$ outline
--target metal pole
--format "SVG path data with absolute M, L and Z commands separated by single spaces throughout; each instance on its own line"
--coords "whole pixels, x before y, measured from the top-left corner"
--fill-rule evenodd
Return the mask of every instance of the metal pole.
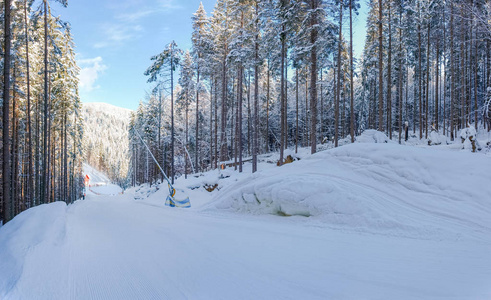
M 138 131 L 134 129 L 134 131 L 137 135 L 146 148 L 148 152 L 151 156 L 161 172 L 169 184 L 172 186 L 169 179 L 154 156 L 150 150 L 150 149 L 146 143 L 144 141 Z

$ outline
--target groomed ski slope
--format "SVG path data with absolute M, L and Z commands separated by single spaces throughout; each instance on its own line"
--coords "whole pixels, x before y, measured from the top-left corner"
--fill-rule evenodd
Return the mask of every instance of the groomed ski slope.
M 44 205 L 26 211 L 0 229 L 0 299 L 491 299 L 491 161 L 489 156 L 461 151 L 452 146 L 424 148 L 384 144 L 364 144 L 358 143 L 322 152 L 312 156 L 302 155 L 302 160 L 280 167 L 264 163 L 259 166 L 260 172 L 251 176 L 248 164 L 241 175 L 231 170 L 209 172 L 198 178 L 179 179 L 176 185 L 190 195 L 192 209 L 177 209 L 164 206 L 166 187 L 140 187 L 115 196 L 88 194 L 86 200 L 67 206 L 63 202 Z M 201 185 L 216 183 L 220 189 L 208 194 Z

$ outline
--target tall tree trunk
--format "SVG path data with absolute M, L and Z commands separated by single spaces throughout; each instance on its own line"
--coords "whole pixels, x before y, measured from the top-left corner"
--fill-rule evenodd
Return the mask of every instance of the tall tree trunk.
M 398 84 L 398 131 L 399 141 L 398 139 L 399 144 L 401 144 L 402 132 L 402 126 L 403 128 L 402 119 L 402 105 L 403 99 L 402 95 L 403 91 L 403 80 L 402 47 L 402 2 L 399 7 L 399 44 L 398 63 L 399 67 Z
M 27 157 L 28 161 L 28 181 L 27 196 L 27 200 L 30 206 L 34 206 L 36 205 L 34 197 L 33 170 L 32 134 L 31 113 L 30 85 L 30 71 L 29 48 L 28 21 L 27 14 L 27 0 L 24 0 L 24 11 L 25 33 L 26 53 L 25 51 L 26 59 L 26 71 L 27 109 L 26 116 L 27 114 L 27 126 L 26 130 L 28 135 L 27 151 L 28 155 Z
M 200 172 L 199 155 L 199 105 L 200 85 L 200 70 L 199 65 L 198 63 L 197 72 L 197 79 L 196 100 L 196 134 L 195 141 L 196 139 L 195 152 L 195 165 L 196 167 L 195 172 L 198 173 Z M 198 60 L 200 60 L 202 54 L 198 54 Z
M 161 160 L 162 165 L 164 165 L 164 161 L 162 153 L 161 131 L 162 123 L 161 125 L 162 119 L 162 99 L 161 88 L 159 88 L 159 101 L 158 120 L 158 135 L 157 139 L 158 147 L 158 153 L 157 151 L 158 158 L 159 160 L 162 156 L 162 162 Z M 161 182 L 163 182 L 164 178 L 162 173 L 160 171 L 159 174 L 160 172 Z
M 241 63 L 239 66 L 239 71 L 238 86 L 237 90 L 238 94 L 238 114 L 237 118 L 238 132 L 238 145 L 239 167 L 239 172 L 243 171 L 242 165 L 242 161 L 243 157 L 242 158 L 243 150 L 242 133 L 243 129 L 242 124 L 242 115 L 243 109 L 242 111 L 243 99 L 243 67 Z
M 308 78 L 308 74 L 307 76 L 308 68 L 306 73 L 305 88 L 305 103 L 304 107 L 305 113 L 305 119 L 304 123 L 305 131 L 304 137 L 305 135 L 305 143 L 304 147 L 308 147 L 310 145 L 309 132 L 309 105 L 308 101 L 309 97 L 308 96 L 309 89 Z
M 214 98 L 216 95 L 214 92 L 214 79 L 213 75 L 211 75 L 210 82 L 210 141 L 209 139 L 210 147 L 209 161 L 210 163 L 210 170 L 213 169 L 214 161 L 214 147 L 213 142 L 214 138 L 213 121 Z
M 233 130 L 233 135 L 234 155 L 234 170 L 238 170 L 238 133 L 238 110 L 239 112 L 238 103 L 238 95 L 237 93 L 237 97 L 235 100 L 235 104 L 234 102 L 232 106 L 235 110 L 235 114 L 234 112 L 233 117 L 236 118 L 232 120 L 232 124 L 236 124 Z M 239 76 L 237 76 L 237 82 L 236 84 L 234 80 L 234 85 L 232 95 L 236 94 L 235 93 L 235 88 L 238 87 Z M 237 72 L 239 72 L 238 69 Z
M 11 31 L 10 27 L 11 23 L 11 0 L 5 0 L 4 5 L 5 5 L 4 20 L 4 62 L 3 69 L 4 67 L 3 102 L 3 135 L 2 139 L 3 145 L 3 151 L 2 155 L 3 159 L 2 172 L 2 181 L 3 213 L 2 218 L 4 223 L 8 222 L 12 217 L 12 213 L 11 208 L 12 202 L 10 190 L 10 176 L 11 172 L 10 165 L 10 129 L 9 125 L 10 115 L 10 74 L 11 52 Z
M 173 50 L 174 40 L 171 44 L 171 56 L 170 54 L 171 60 L 171 91 L 170 89 L 171 97 L 171 183 L 174 184 L 174 176 L 175 178 L 174 169 L 174 138 L 175 140 L 174 133 L 175 132 L 174 125 L 174 100 L 173 77 L 174 65 L 173 63 L 174 59 L 174 55 Z
M 48 26 L 47 13 L 48 15 L 47 6 L 47 0 L 43 0 L 44 8 L 44 119 L 43 142 L 43 156 L 42 171 L 41 200 L 41 204 L 47 203 L 48 199 L 48 177 L 49 173 L 48 158 L 49 154 L 48 139 L 48 125 L 49 111 L 48 107 L 49 103 L 48 84 L 49 83 L 48 70 Z
M 436 42 L 436 55 L 435 62 L 436 60 L 435 73 L 435 99 L 434 103 L 435 107 L 435 117 L 434 125 L 435 123 L 435 128 L 438 132 L 439 128 L 439 63 L 440 49 L 439 40 L 437 37 Z
M 222 102 L 221 104 L 222 108 L 221 116 L 220 149 L 220 161 L 227 161 L 227 142 L 226 135 L 227 113 L 227 73 L 227 68 L 226 64 L 227 54 L 227 47 L 225 47 L 224 55 L 222 63 Z
M 478 59 L 478 42 L 479 44 L 478 35 L 477 29 L 476 27 L 474 42 L 470 44 L 473 46 L 475 53 L 474 51 L 474 55 L 475 63 L 473 64 L 474 72 L 474 116 L 475 126 L 476 130 L 479 130 L 478 119 L 478 68 L 479 64 Z M 474 11 L 474 2 L 471 3 L 473 3 L 472 8 Z
M 421 18 L 420 3 L 418 0 L 418 13 L 419 17 L 418 22 L 418 72 L 418 84 L 419 88 L 418 88 L 419 110 L 419 137 L 421 140 L 423 136 L 422 109 L 422 64 L 421 43 Z
M 311 87 L 310 93 L 311 123 L 311 143 L 312 141 L 311 150 L 312 154 L 316 153 L 317 139 L 316 132 L 317 134 L 317 45 L 316 47 L 318 31 L 317 30 L 317 16 L 318 0 L 311 0 L 311 7 L 313 11 L 311 18 L 311 25 L 312 29 L 311 32 L 310 41 L 312 46 L 311 53 Z
M 281 61 L 280 68 L 281 72 L 280 85 L 280 126 L 281 130 L 280 135 L 280 154 L 279 165 L 281 166 L 284 161 L 284 153 L 285 129 L 286 131 L 284 120 L 286 112 L 285 111 L 285 98 L 286 100 L 285 93 L 285 72 L 284 74 L 285 66 L 286 42 L 286 30 L 284 22 L 282 26 L 282 31 L 280 35 L 281 45 Z M 284 10 L 286 6 L 286 0 L 282 0 L 282 9 Z
M 392 139 L 392 73 L 391 75 L 392 67 L 392 39 L 391 22 L 392 24 L 391 15 L 391 0 L 387 0 L 388 2 L 388 54 L 387 77 L 387 129 L 390 139 Z
M 379 16 L 378 29 L 379 37 L 378 35 L 379 43 L 378 63 L 379 71 L 379 82 L 378 101 L 379 99 L 378 108 L 378 114 L 379 118 L 378 123 L 378 131 L 384 131 L 383 124 L 383 105 L 384 107 L 383 98 L 383 43 L 382 45 L 383 39 L 383 29 L 382 31 L 383 25 L 383 11 L 382 0 L 378 0 L 379 8 Z
M 299 100 L 299 83 L 298 72 L 298 68 L 296 68 L 296 80 L 295 78 L 296 86 L 296 121 L 295 140 L 295 153 L 298 153 L 298 149 L 299 127 L 298 129 L 299 123 L 299 110 L 298 112 L 299 106 L 298 104 Z
M 335 110 L 335 123 L 334 127 L 335 133 L 335 147 L 338 147 L 339 133 L 339 107 L 340 103 L 341 85 L 341 68 L 342 34 L 342 30 L 343 8 L 343 1 L 341 1 L 340 4 L 339 27 L 338 49 L 337 66 L 337 83 L 336 87 Z
M 269 135 L 269 117 L 270 109 L 269 111 L 270 99 L 270 62 L 268 58 L 267 75 L 267 87 L 266 106 L 266 130 L 265 141 L 266 139 L 265 148 L 266 148 L 265 153 L 269 153 L 269 146 L 270 142 Z
M 427 34 L 427 49 L 426 54 L 427 58 L 426 69 L 426 86 L 425 107 L 425 137 L 427 140 L 428 136 L 428 132 L 429 106 L 429 91 L 430 71 L 430 23 L 428 23 Z
M 16 83 L 16 79 L 17 75 L 15 62 L 13 62 L 12 91 L 12 133 L 11 156 L 11 184 L 12 188 L 11 193 L 11 199 L 13 206 L 13 216 L 18 215 L 21 211 L 19 206 L 18 191 L 18 147 L 19 143 L 17 106 Z
M 258 144 L 259 118 L 258 113 L 259 115 L 259 0 L 255 0 L 255 7 L 256 16 L 255 25 L 256 29 L 255 40 L 254 77 L 254 101 L 253 124 L 253 155 L 252 171 L 253 173 L 257 171 L 257 166 Z
M 349 10 L 350 16 L 349 14 L 350 24 L 350 129 L 351 141 L 353 144 L 355 140 L 354 121 L 354 90 L 353 71 L 354 67 L 353 60 L 353 37 L 352 14 L 352 0 L 350 0 L 349 3 Z
M 188 146 L 189 140 L 188 136 L 189 130 L 188 126 L 189 124 L 188 120 L 189 106 L 189 100 L 188 93 L 186 90 L 186 96 L 185 94 L 186 99 L 185 106 L 185 143 L 184 147 L 186 148 L 185 151 L 186 154 L 188 151 Z M 189 166 L 189 159 L 185 158 L 185 179 L 187 179 L 188 172 Z
M 451 55 L 450 62 L 450 85 L 451 83 L 450 92 L 450 137 L 452 142 L 454 139 L 454 102 L 455 104 L 454 95 L 455 76 L 454 63 L 454 28 L 453 24 L 454 18 L 454 8 L 453 3 L 454 2 L 450 1 L 451 10 L 450 17 L 450 57 Z
M 251 126 L 252 118 L 251 114 L 250 95 L 250 87 L 251 89 L 250 82 L 250 73 L 249 71 L 246 85 L 247 93 L 247 156 L 251 156 Z
M 64 129 L 62 133 L 63 135 L 63 143 L 64 147 L 63 152 L 63 173 L 64 171 L 63 180 L 63 200 L 68 203 L 68 156 L 67 135 L 67 113 L 66 108 L 64 112 L 63 123 L 63 127 Z
M 217 169 L 218 167 L 219 152 L 218 145 L 218 93 L 217 88 L 218 84 L 217 83 L 217 79 L 215 76 L 214 80 L 215 98 L 215 103 L 214 107 L 215 107 L 214 113 L 215 125 L 215 130 L 214 135 L 215 133 L 214 146 L 215 144 L 214 151 L 215 156 L 214 163 L 214 169 Z

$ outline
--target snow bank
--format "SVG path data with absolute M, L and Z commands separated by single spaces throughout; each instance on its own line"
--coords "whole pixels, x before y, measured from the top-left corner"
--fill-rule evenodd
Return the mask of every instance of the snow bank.
M 254 214 L 269 214 L 285 216 L 304 216 L 333 226 L 375 233 L 402 235 L 414 237 L 429 238 L 436 236 L 452 238 L 461 238 L 462 227 L 467 227 L 481 237 L 491 230 L 491 187 L 489 189 L 491 162 L 488 157 L 469 153 L 407 147 L 394 144 L 364 143 L 357 143 L 318 153 L 303 160 L 277 168 L 258 172 L 241 181 L 226 188 L 215 197 L 215 201 L 208 209 L 219 209 Z M 365 135 L 372 137 L 376 136 L 375 132 Z
M 41 205 L 22 212 L 11 221 L 0 228 L 0 269 L 0 299 L 3 299 L 16 285 L 25 270 L 24 264 L 28 258 L 30 253 L 51 244 L 62 244 L 65 238 L 66 226 L 66 215 L 67 207 L 64 202 L 57 202 L 49 204 Z

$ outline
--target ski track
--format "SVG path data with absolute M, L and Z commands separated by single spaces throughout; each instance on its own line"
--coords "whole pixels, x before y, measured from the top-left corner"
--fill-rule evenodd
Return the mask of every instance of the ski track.
M 362 233 L 348 233 L 326 227 L 314 227 L 309 223 L 303 223 L 301 218 L 281 218 L 273 216 L 253 216 L 219 213 L 212 215 L 191 209 L 183 210 L 153 206 L 141 201 L 128 200 L 129 195 L 111 197 L 91 196 L 68 207 L 66 215 L 66 230 L 51 232 L 57 237 L 39 247 L 30 250 L 25 262 L 26 269 L 15 287 L 3 300 L 20 299 L 204 299 L 305 299 L 402 298 L 411 299 L 424 295 L 430 298 L 478 299 L 484 297 L 468 297 L 486 295 L 486 283 L 491 277 L 491 259 L 483 259 L 483 254 L 491 250 L 491 246 L 473 241 L 474 248 L 460 242 L 409 239 Z M 452 274 L 450 283 L 439 279 L 443 274 Z M 347 183 L 336 179 L 339 185 Z M 465 255 L 465 265 L 461 262 Z
M 275 199 L 294 194 L 300 203 L 312 195 L 301 188 L 312 187 L 321 192 L 327 208 L 323 215 L 308 217 L 293 216 L 289 218 L 267 215 L 240 214 L 216 208 L 217 202 L 201 200 L 203 206 L 186 209 L 164 207 L 165 198 L 134 200 L 132 193 L 112 196 L 88 193 L 86 200 L 67 206 L 60 202 L 34 208 L 18 216 L 25 219 L 19 237 L 35 231 L 35 214 L 42 215 L 41 234 L 26 237 L 28 248 L 24 248 L 21 240 L 0 237 L 13 242 L 12 249 L 0 246 L 0 299 L 4 300 L 181 299 L 481 299 L 491 299 L 491 222 L 484 218 L 490 214 L 491 207 L 476 197 L 486 194 L 470 190 L 465 202 L 460 200 L 458 189 L 434 178 L 422 161 L 415 160 L 416 167 L 409 169 L 402 168 L 410 162 L 400 155 L 386 158 L 352 155 L 348 152 L 305 159 L 305 166 L 289 174 L 296 167 L 292 164 L 283 166 L 283 182 L 269 181 L 269 174 L 275 174 L 275 169 L 265 170 L 249 177 L 241 177 L 240 188 L 244 193 L 237 201 L 248 202 L 243 195 L 254 191 L 257 178 L 267 178 L 256 186 L 259 190 L 270 184 L 278 184 L 270 192 Z M 230 182 L 218 195 L 229 195 L 238 188 Z M 21 259 L 2 264 L 1 258 L 15 258 L 14 251 L 22 252 Z M 327 162 L 326 172 L 315 172 L 314 165 Z M 102 173 L 92 178 L 107 182 Z M 166 194 L 160 190 L 151 197 Z M 4 278 L 2 271 L 13 273 Z M 117 187 L 105 186 L 109 190 Z

